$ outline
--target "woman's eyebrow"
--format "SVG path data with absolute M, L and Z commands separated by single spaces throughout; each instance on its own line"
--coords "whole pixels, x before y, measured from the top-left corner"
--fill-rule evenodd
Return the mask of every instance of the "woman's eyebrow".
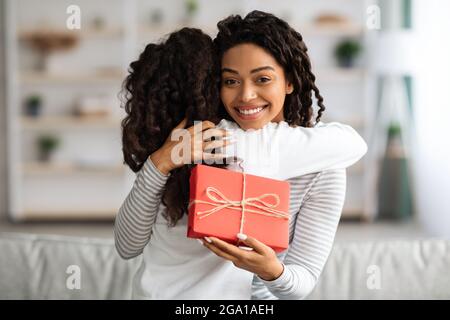
M 250 73 L 254 73 L 264 70 L 270 70 L 275 71 L 275 69 L 273 67 L 269 66 L 264 66 L 262 67 L 261 67 L 251 70 Z
M 222 73 L 225 72 L 233 73 L 235 74 L 239 74 L 238 71 L 228 68 L 222 68 Z
M 264 70 L 270 70 L 275 71 L 275 69 L 273 67 L 269 66 L 263 66 L 251 70 L 250 73 L 255 73 Z M 235 74 L 239 74 L 239 72 L 235 70 L 228 68 L 222 68 L 222 73 L 227 72 Z

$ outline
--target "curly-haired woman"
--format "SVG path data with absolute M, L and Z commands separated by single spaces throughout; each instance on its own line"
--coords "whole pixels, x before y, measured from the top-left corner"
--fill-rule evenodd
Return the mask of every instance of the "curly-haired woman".
M 254 11 L 243 20 L 238 16 L 230 17 L 219 23 L 219 32 L 215 47 L 210 38 L 196 29 L 183 29 L 170 35 L 163 44 L 149 44 L 136 62 L 131 63 L 131 73 L 125 81 L 127 117 L 123 120 L 123 149 L 125 161 L 137 174 L 133 188 L 120 209 L 115 222 L 115 237 L 117 250 L 123 258 L 133 258 L 143 253 L 142 263 L 133 280 L 133 297 L 138 298 L 161 299 L 248 299 L 252 297 L 252 282 L 253 278 L 253 298 L 277 298 L 296 299 L 305 297 L 313 288 L 331 248 L 345 193 L 345 169 L 310 173 L 332 168 L 343 168 L 359 159 L 365 152 L 365 146 L 359 136 L 351 141 L 358 151 L 353 151 L 351 163 L 343 160 L 342 154 L 347 152 L 327 144 L 327 138 L 342 143 L 353 136 L 338 126 L 329 131 L 310 127 L 313 112 L 311 95 L 314 90 L 320 109 L 315 121 L 319 122 L 324 107 L 311 70 L 306 50 L 300 35 L 282 21 L 271 15 Z M 281 132 L 288 140 L 279 141 L 284 153 L 290 151 L 302 175 L 291 179 L 290 244 L 288 251 L 277 256 L 272 249 L 253 238 L 240 235 L 246 245 L 254 251 L 243 250 L 211 236 L 203 243 L 208 249 L 191 239 L 186 238 L 187 210 L 189 194 L 188 180 L 192 164 L 175 164 L 170 157 L 177 142 L 168 139 L 174 129 L 187 128 L 190 135 L 196 131 L 193 120 L 202 120 L 202 136 L 199 153 L 193 152 L 191 160 L 208 159 L 221 156 L 209 151 L 212 143 L 217 147 L 229 128 L 235 129 L 239 138 L 246 139 L 249 129 L 256 129 L 250 134 L 272 137 L 274 132 Z M 260 143 L 271 143 L 270 139 L 261 139 Z M 213 135 L 219 141 L 207 142 Z M 323 153 L 329 149 L 334 149 L 332 154 Z M 314 157 L 315 152 L 324 158 Z M 285 172 L 279 176 L 290 177 Z

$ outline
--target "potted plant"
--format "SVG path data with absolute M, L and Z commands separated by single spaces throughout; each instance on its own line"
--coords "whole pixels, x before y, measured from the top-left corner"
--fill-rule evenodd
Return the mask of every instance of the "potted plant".
M 97 15 L 92 20 L 92 27 L 96 30 L 100 30 L 104 28 L 105 26 L 105 21 L 101 16 Z
M 162 10 L 158 8 L 156 8 L 150 12 L 149 18 L 150 26 L 157 26 L 161 25 L 164 19 L 164 14 Z
M 40 115 L 40 113 L 42 105 L 42 100 L 41 96 L 37 95 L 32 95 L 27 98 L 25 104 L 25 111 L 26 115 L 34 117 L 36 117 Z
M 39 160 L 44 162 L 48 162 L 53 151 L 58 147 L 60 142 L 58 137 L 51 135 L 43 135 L 38 138 L 39 156 Z
M 353 66 L 354 62 L 354 60 L 361 50 L 361 46 L 357 41 L 351 40 L 344 40 L 337 45 L 335 49 L 335 55 L 337 59 L 340 66 L 343 67 L 348 68 Z
M 186 22 L 184 23 L 192 23 L 192 21 L 198 11 L 199 5 L 197 0 L 187 0 L 185 1 L 186 17 Z

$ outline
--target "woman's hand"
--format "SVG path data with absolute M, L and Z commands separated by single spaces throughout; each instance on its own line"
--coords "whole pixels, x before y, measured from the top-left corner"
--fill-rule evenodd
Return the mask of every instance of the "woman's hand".
M 258 275 L 261 279 L 269 281 L 277 279 L 284 272 L 284 266 L 279 260 L 273 249 L 254 238 L 248 237 L 246 235 L 238 234 L 238 236 L 244 244 L 254 250 L 243 249 L 214 237 L 208 237 L 201 240 L 204 246 L 205 246 L 218 256 L 230 261 L 237 267 L 248 271 Z
M 223 147 L 236 141 L 228 139 L 231 134 L 224 129 L 219 129 L 215 128 L 215 124 L 209 121 L 203 121 L 185 129 L 187 119 L 184 119 L 181 123 L 174 128 L 162 147 L 153 153 L 150 157 L 155 166 L 159 169 L 160 172 L 166 175 L 171 171 L 186 164 L 195 163 L 199 163 L 203 160 L 208 161 L 212 163 L 217 160 L 223 160 L 224 155 L 211 153 L 214 149 Z M 213 136 L 216 140 L 211 140 Z

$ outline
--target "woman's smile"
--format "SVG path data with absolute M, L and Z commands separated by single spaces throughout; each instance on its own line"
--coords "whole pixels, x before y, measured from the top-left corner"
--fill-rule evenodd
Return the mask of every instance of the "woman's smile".
M 270 105 L 267 104 L 263 105 L 259 105 L 261 106 L 255 105 L 244 105 L 235 107 L 234 109 L 238 116 L 243 120 L 254 120 L 262 116 L 266 109 L 266 108 Z

